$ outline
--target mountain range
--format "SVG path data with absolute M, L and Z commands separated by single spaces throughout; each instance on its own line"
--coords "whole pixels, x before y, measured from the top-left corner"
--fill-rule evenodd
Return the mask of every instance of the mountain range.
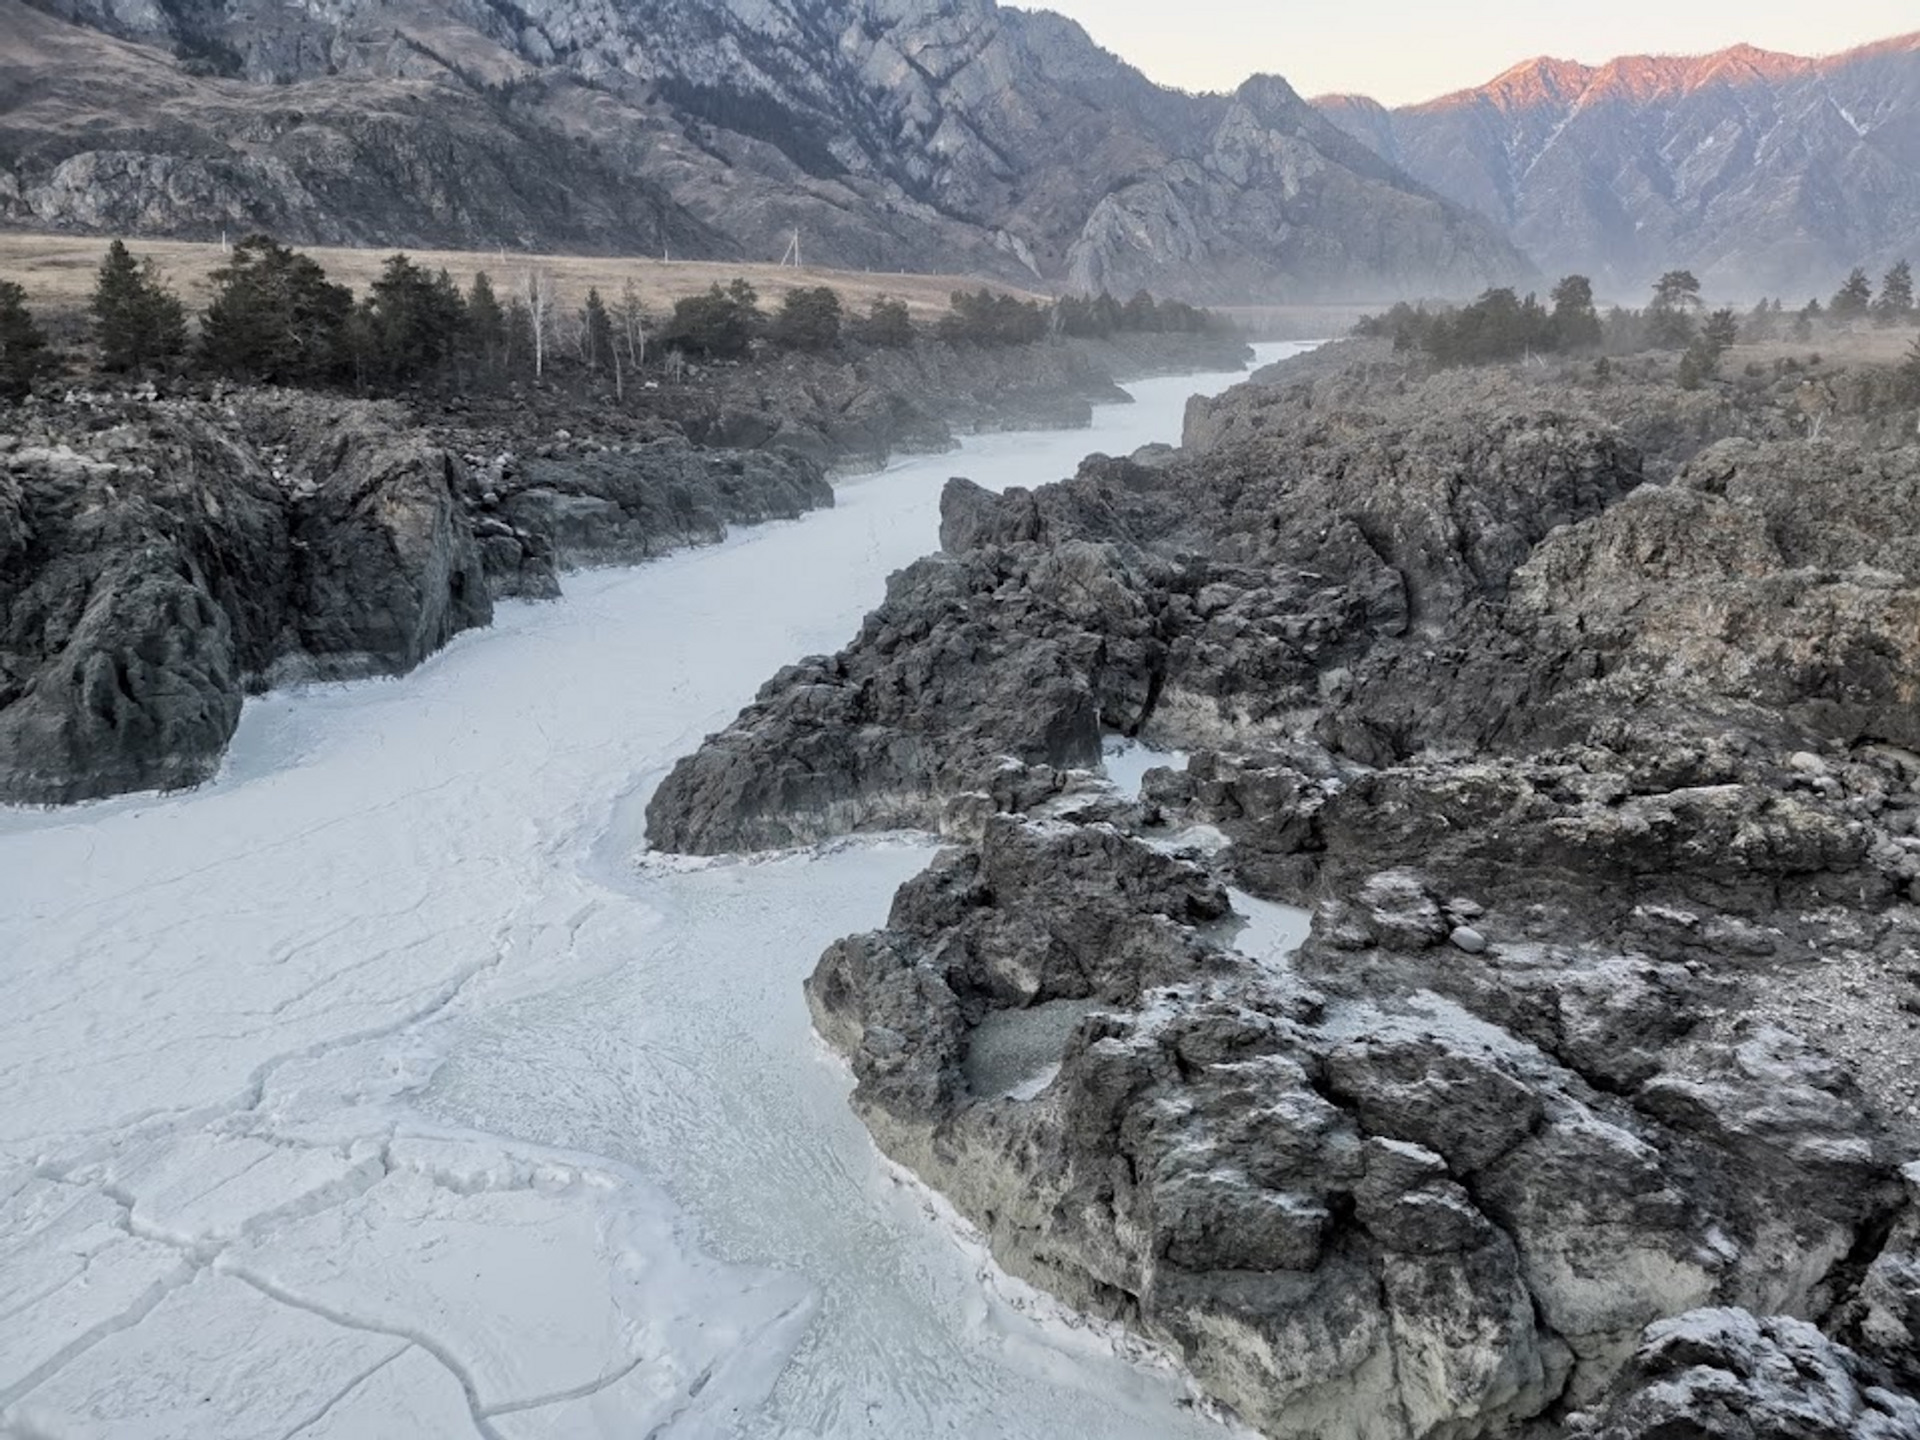
M 807 260 L 851 268 L 970 272 L 1090 291 L 1147 288 L 1203 300 L 1384 297 L 1426 287 L 1457 291 L 1530 275 L 1530 265 L 1495 223 L 1433 193 L 1324 117 L 1278 78 L 1254 78 L 1232 95 L 1192 95 L 1156 86 L 1061 17 L 971 0 L 38 0 L 0 0 L 0 224 L 206 238 L 260 227 L 294 241 L 777 259 L 797 233 Z
M 1435 190 L 1497 222 L 1546 272 L 1586 272 L 1606 293 L 1631 297 L 1667 268 L 1688 265 L 1716 295 L 1827 295 L 1854 264 L 1879 270 L 1904 255 L 1920 261 L 1920 32 L 1830 57 L 1815 60 L 1740 46 L 1702 57 L 1628 57 L 1596 67 L 1542 58 L 1519 65 L 1479 88 L 1392 111 L 1359 96 L 1322 96 L 1315 107 L 1381 156 Z
M 1667 268 L 1692 267 L 1715 296 L 1827 294 L 1854 264 L 1877 270 L 1920 247 L 1920 33 L 1819 60 L 1738 47 L 1703 57 L 1629 57 L 1598 66 L 1534 59 L 1478 88 L 1394 110 L 1354 95 L 1304 101 L 1279 77 L 1256 76 L 1230 95 L 1196 95 L 1157 86 L 1058 15 L 966 0 L 0 0 L 0 225 L 206 239 L 260 228 L 299 242 L 776 259 L 797 239 L 807 259 L 844 268 L 970 273 L 1052 288 L 1128 293 L 1141 287 L 1203 301 L 1276 302 L 1452 294 L 1585 272 L 1609 298 L 1632 299 Z

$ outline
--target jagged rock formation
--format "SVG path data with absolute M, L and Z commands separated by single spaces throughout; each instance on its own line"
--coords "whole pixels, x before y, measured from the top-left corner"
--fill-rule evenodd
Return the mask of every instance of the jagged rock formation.
M 1630 1440 L 1647 1435 L 1682 1435 L 1709 1440 L 1744 1440 L 1748 1437 L 1791 1436 L 1798 1440 L 1891 1440 L 1920 1433 L 1920 1404 L 1879 1387 L 1857 1355 L 1831 1343 L 1812 1325 L 1784 1317 L 1756 1318 L 1739 1311 L 1707 1310 L 1651 1327 L 1612 1404 L 1600 1414 L 1586 1418 L 1580 1433 L 1606 1440 Z
M 217 768 L 248 692 L 284 682 L 404 673 L 461 631 L 490 623 L 495 598 L 555 596 L 565 567 L 636 563 L 683 546 L 718 542 L 732 526 L 790 517 L 833 502 L 828 467 L 872 465 L 899 451 L 948 449 L 956 431 L 998 424 L 1086 425 L 1093 403 L 1126 400 L 1108 368 L 1238 367 L 1250 353 L 1239 341 L 1217 336 L 1139 336 L 1127 344 L 957 348 L 937 343 L 734 367 L 644 397 L 653 410 L 574 402 L 561 393 L 419 399 L 417 410 L 289 392 L 242 393 L 235 399 L 73 395 L 0 410 L 0 801 L 50 803 L 201 782 Z
M 949 1195 L 1012 1271 L 1169 1345 L 1210 1392 L 1270 1433 L 1357 1437 L 1592 1434 L 1920 1435 L 1914 1388 L 1920 1001 L 1920 712 L 1914 705 L 1913 417 L 1829 415 L 1816 442 L 1793 375 L 1687 394 L 1662 375 L 1427 374 L 1362 347 L 1278 371 L 1191 411 L 1186 449 L 1088 461 L 1070 482 L 995 496 L 958 481 L 946 493 L 941 554 L 901 574 L 849 650 L 778 675 L 737 723 L 675 769 L 648 810 L 656 845 L 715 852 L 903 823 L 941 828 L 960 844 L 899 893 L 886 929 L 830 948 L 807 986 L 818 1028 L 854 1064 L 856 1107 L 883 1148 Z M 1122 797 L 1079 774 L 1116 730 L 1194 753 Z M 1289 958 L 1263 939 L 1262 900 L 1312 907 L 1311 937 Z
M 125 791 L 188 786 L 213 774 L 236 725 L 245 693 L 279 682 L 405 673 L 460 631 L 490 622 L 495 595 L 556 595 L 558 564 L 637 558 L 724 535 L 727 523 L 796 514 L 833 498 L 817 466 L 779 454 L 728 455 L 667 441 L 582 458 L 476 469 L 413 430 L 395 406 L 258 396 L 239 406 L 136 401 L 19 411 L 0 445 L 0 754 L 0 800 L 55 804 Z
M 238 5 L 108 0 L 0 0 L 0 218 L 15 224 L 198 236 L 257 225 L 300 240 L 548 248 L 775 259 L 798 227 L 814 260 L 846 267 L 971 272 L 1211 298 L 1381 297 L 1424 287 L 1466 292 L 1528 269 L 1495 228 L 1423 190 L 1323 119 L 1277 79 L 1255 80 L 1231 98 L 1166 92 L 1097 47 L 1070 21 L 975 0 L 743 0 L 722 6 L 682 0 L 393 5 L 377 0 L 266 13 Z
M 1546 58 L 1525 63 L 1479 88 L 1392 111 L 1359 96 L 1329 96 L 1314 102 L 1321 113 L 1435 190 L 1500 223 L 1546 270 L 1594 276 L 1604 292 L 1633 300 L 1665 269 L 1688 265 L 1719 295 L 1827 296 L 1854 264 L 1881 268 L 1908 254 L 1920 215 L 1920 40 L 1920 33 L 1817 61 L 1741 47 L 1702 57 L 1628 57 L 1596 68 Z

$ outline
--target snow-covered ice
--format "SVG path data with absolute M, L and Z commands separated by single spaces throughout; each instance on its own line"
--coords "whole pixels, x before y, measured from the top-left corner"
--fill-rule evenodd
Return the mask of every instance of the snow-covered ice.
M 1101 410 L 1093 431 L 990 437 L 841 486 L 837 509 L 633 570 L 574 576 L 562 602 L 504 607 L 494 629 L 464 636 L 409 678 L 276 694 L 249 704 L 224 775 L 190 795 L 127 798 L 55 813 L 0 810 L 0 1433 L 45 1437 L 541 1440 L 545 1437 L 918 1435 L 1168 1437 L 1217 1433 L 1167 1369 L 1133 1362 L 983 1278 L 981 1257 L 877 1156 L 845 1102 L 848 1080 L 812 1037 L 798 983 L 832 938 L 882 922 L 892 893 L 931 853 L 916 839 L 840 845 L 803 857 L 695 866 L 635 862 L 643 800 L 674 760 L 727 721 L 778 665 L 844 643 L 893 570 L 933 546 L 940 485 L 957 472 L 996 488 L 1068 475 L 1084 453 L 1176 438 L 1185 396 L 1236 376 L 1137 385 L 1138 405 Z

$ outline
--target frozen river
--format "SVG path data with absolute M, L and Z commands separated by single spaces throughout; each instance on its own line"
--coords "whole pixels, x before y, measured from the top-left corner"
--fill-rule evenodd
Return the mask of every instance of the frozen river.
M 1189 1406 L 1182 1381 L 994 1275 L 964 1237 L 879 1158 L 845 1103 L 850 1081 L 812 1036 L 799 983 L 832 938 L 882 922 L 892 892 L 931 852 L 910 842 L 853 843 L 783 860 L 697 867 L 637 860 L 641 803 L 675 759 L 726 722 L 780 664 L 845 643 L 893 570 L 934 547 L 941 484 L 961 472 L 992 488 L 1058 479 L 1086 453 L 1178 438 L 1183 400 L 1238 376 L 1141 383 L 1134 406 L 1101 409 L 1092 431 L 993 436 L 841 486 L 838 508 L 637 569 L 572 577 L 562 602 L 511 606 L 405 679 L 279 694 L 249 704 L 223 777 L 193 794 L 112 801 L 61 813 L 0 811 L 0 1433 L 8 1436 L 430 1440 L 440 1437 L 1173 1437 L 1224 1433 Z

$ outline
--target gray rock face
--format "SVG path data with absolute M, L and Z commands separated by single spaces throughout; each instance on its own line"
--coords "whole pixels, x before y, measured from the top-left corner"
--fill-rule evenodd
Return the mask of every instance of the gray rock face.
M 1920 34 L 1815 61 L 1742 47 L 1703 57 L 1629 57 L 1595 68 L 1545 59 L 1519 66 L 1480 88 L 1391 112 L 1358 97 L 1326 97 L 1316 108 L 1380 155 L 1446 196 L 1500 223 L 1546 270 L 1588 273 L 1608 294 L 1634 298 L 1663 271 L 1685 263 L 1720 295 L 1826 295 L 1856 263 L 1883 268 L 1906 253 L 1920 212 Z
M 1727 1440 L 1769 1437 L 1798 1440 L 1901 1440 L 1920 1435 L 1920 1403 L 1875 1385 L 1861 1358 L 1830 1342 L 1815 1326 L 1787 1317 L 1758 1318 L 1738 1310 L 1707 1309 L 1651 1326 L 1610 1406 L 1587 1420 L 1580 1433 L 1601 1440 L 1628 1440 L 1651 1435 Z
M 37 98 L 0 125 L 0 217 L 17 224 L 210 236 L 224 228 L 258 226 L 293 240 L 561 248 L 773 259 L 799 227 L 811 257 L 834 265 L 1104 283 L 1209 298 L 1394 295 L 1409 287 L 1469 292 L 1529 268 L 1490 224 L 1414 185 L 1271 79 L 1229 98 L 1166 92 L 1100 49 L 1072 23 L 979 0 L 766 0 L 762 3 L 428 4 L 400 14 L 382 0 L 264 13 L 240 5 L 0 0 L 8 43 L 0 59 Z
M 898 450 L 949 448 L 956 430 L 1026 423 L 1084 425 L 1094 403 L 1126 400 L 1109 368 L 1239 367 L 1251 352 L 1225 337 L 1150 336 L 1111 346 L 1053 343 L 1000 349 L 925 343 L 906 349 L 787 359 L 717 371 L 639 413 L 548 394 L 420 402 L 429 413 L 290 392 L 243 392 L 230 403 L 80 396 L 0 411 L 0 800 L 57 803 L 119 792 L 197 784 L 215 771 L 248 691 L 276 684 L 407 672 L 461 631 L 489 623 L 496 598 L 553 598 L 565 567 L 639 563 L 684 546 L 718 542 L 732 526 L 794 517 L 834 503 L 827 467 L 876 465 Z
M 248 692 L 274 683 L 404 673 L 463 630 L 490 623 L 495 596 L 557 594 L 557 565 L 632 561 L 725 535 L 726 527 L 831 504 L 833 493 L 815 464 L 789 456 L 698 451 L 678 440 L 563 461 L 494 466 L 483 489 L 462 459 L 418 430 L 398 408 L 291 395 L 247 395 L 234 405 L 187 401 L 87 400 L 19 408 L 0 450 L 0 801 L 52 803 L 202 782 L 216 770 Z
M 887 930 L 830 948 L 807 988 L 820 1031 L 854 1062 L 857 1107 L 883 1148 L 948 1194 L 985 1232 L 1008 1269 L 1176 1348 L 1206 1387 L 1268 1432 L 1346 1436 L 1497 1432 L 1562 1400 L 1598 1393 L 1652 1321 L 1708 1303 L 1821 1310 L 1833 1302 L 1834 1273 L 1889 1200 L 1873 1121 L 1858 1093 L 1784 1035 L 1762 1035 L 1732 1058 L 1670 1051 L 1657 1074 L 1635 1089 L 1493 1024 L 1434 990 L 1329 972 L 1323 982 L 1239 956 L 1218 938 L 1227 900 L 1207 874 L 1106 826 L 1003 817 L 899 893 Z M 1038 1024 L 1052 1006 L 1084 1001 L 1078 1023 L 1019 1087 L 975 1089 L 974 1037 Z M 1702 1097 L 1694 1114 L 1641 1098 L 1671 1092 Z M 1411 938 L 1389 926 L 1382 945 Z
M 1191 412 L 1185 450 L 1087 462 L 1071 481 L 997 496 L 955 480 L 943 500 L 942 553 L 902 574 L 849 649 L 776 676 L 738 723 L 676 769 L 648 812 L 655 843 L 710 852 L 903 823 L 937 826 L 961 844 L 899 893 L 886 929 L 830 948 L 807 987 L 818 1028 L 855 1066 L 855 1105 L 883 1148 L 950 1196 L 1013 1272 L 1173 1347 L 1207 1390 L 1268 1433 L 1335 1436 L 1909 1434 L 1916 1345 L 1913 1155 L 1919 1153 L 1920 755 L 1908 736 L 1914 587 L 1911 449 L 1837 402 L 1816 445 L 1791 379 L 1688 395 L 1663 376 L 1426 375 L 1360 348 L 1280 370 Z M 1239 951 L 1220 884 L 1313 909 L 1311 936 L 1290 960 Z M 1075 773 L 1115 731 L 1191 753 L 1124 798 Z

